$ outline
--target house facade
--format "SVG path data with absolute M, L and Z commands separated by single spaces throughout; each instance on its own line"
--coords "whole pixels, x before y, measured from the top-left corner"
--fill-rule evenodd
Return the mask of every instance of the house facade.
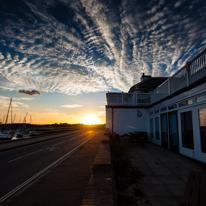
M 106 118 L 106 126 L 110 131 L 123 135 L 123 134 L 136 131 L 147 132 L 149 141 L 166 148 L 203 162 L 206 163 L 206 49 L 198 55 L 179 70 L 175 74 L 168 78 L 162 79 L 159 81 L 152 77 L 143 75 L 141 78 L 141 82 L 131 87 L 128 93 L 107 93 Z

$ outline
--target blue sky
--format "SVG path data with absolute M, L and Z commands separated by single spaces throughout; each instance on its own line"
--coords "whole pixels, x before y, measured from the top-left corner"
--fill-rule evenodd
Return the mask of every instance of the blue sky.
M 202 0 L 169 1 L 163 0 L 146 1 L 138 0 L 107 1 L 103 0 L 34 0 L 1 0 L 0 5 L 0 115 L 1 121 L 8 107 L 10 97 L 13 97 L 14 111 L 18 121 L 28 112 L 34 123 L 71 122 L 69 123 L 82 122 L 84 117 L 89 114 L 95 114 L 97 118 L 101 119 L 101 123 L 105 121 L 105 109 L 106 99 L 105 95 L 107 91 L 122 91 L 127 92 L 132 85 L 138 82 L 143 72 L 155 76 L 170 76 L 179 69 L 188 61 L 206 47 L 206 2 Z M 31 95 L 33 90 L 42 95 Z

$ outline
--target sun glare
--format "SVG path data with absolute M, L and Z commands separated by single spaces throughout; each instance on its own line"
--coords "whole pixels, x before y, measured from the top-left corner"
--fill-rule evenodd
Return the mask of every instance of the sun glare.
M 98 118 L 95 118 L 97 117 L 93 114 L 89 114 L 88 116 L 84 117 L 83 118 L 83 124 L 89 125 L 94 124 L 98 124 L 98 120 L 99 122 Z

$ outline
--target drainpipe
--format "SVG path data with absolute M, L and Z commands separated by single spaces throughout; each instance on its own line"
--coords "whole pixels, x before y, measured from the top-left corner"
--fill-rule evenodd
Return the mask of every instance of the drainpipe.
M 186 74 L 187 88 L 190 84 L 190 64 L 188 61 L 186 64 Z
M 113 134 L 113 126 L 114 124 L 113 125 L 114 113 L 113 115 L 114 112 L 112 107 L 112 136 Z

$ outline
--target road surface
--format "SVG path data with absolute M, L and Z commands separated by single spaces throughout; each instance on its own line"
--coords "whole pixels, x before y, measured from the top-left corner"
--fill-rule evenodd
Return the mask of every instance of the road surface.
M 99 132 L 96 131 L 84 131 L 77 133 L 73 134 L 69 134 L 62 137 L 62 134 L 60 134 L 60 137 L 46 141 L 18 148 L 3 152 L 0 152 L 0 198 L 21 184 L 58 159 L 73 149 L 93 136 Z

